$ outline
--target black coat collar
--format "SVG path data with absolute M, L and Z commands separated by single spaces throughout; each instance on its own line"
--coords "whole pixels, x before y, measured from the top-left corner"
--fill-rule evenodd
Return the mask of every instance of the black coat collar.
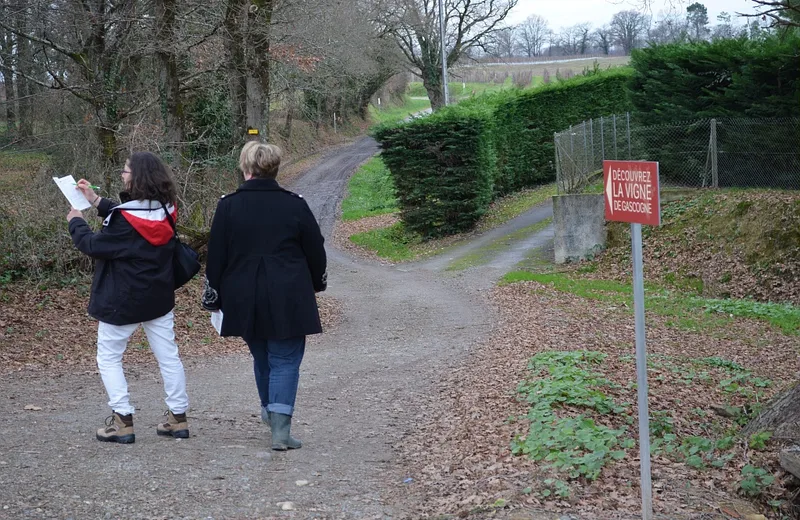
M 273 179 L 250 179 L 239 186 L 238 191 L 286 191 Z

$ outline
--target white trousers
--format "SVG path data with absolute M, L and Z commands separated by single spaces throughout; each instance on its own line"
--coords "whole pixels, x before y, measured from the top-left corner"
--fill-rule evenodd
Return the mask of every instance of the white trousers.
M 180 359 L 174 333 L 174 315 L 171 310 L 168 314 L 142 324 L 152 351 L 159 365 L 166 394 L 165 402 L 170 411 L 176 414 L 184 413 L 188 408 L 184 368 Z M 109 398 L 109 406 L 120 415 L 134 414 L 134 408 L 130 403 L 128 389 L 122 366 L 122 359 L 130 337 L 140 324 L 134 324 L 118 326 L 100 322 L 98 327 L 97 360 L 99 371 Z

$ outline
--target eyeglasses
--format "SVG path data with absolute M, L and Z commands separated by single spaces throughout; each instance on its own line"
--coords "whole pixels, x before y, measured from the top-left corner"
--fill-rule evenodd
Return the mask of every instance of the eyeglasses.
M 132 171 L 128 170 L 123 170 L 122 169 L 121 174 L 126 174 L 124 173 L 131 174 L 132 174 Z

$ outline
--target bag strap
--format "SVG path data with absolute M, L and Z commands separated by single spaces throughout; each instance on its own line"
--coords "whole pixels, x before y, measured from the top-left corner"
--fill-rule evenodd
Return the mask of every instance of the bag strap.
M 162 202 L 162 208 L 163 208 L 167 218 L 169 221 L 172 228 L 174 232 L 174 235 L 176 239 L 178 238 L 178 234 L 175 221 L 169 212 L 164 204 Z

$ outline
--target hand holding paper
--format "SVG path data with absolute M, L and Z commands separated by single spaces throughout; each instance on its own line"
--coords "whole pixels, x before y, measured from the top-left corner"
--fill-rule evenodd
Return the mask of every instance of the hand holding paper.
M 81 192 L 75 188 L 76 183 L 72 175 L 69 175 L 61 178 L 53 177 L 55 183 L 70 203 L 72 207 L 78 210 L 84 210 L 89 208 L 92 206 Z

